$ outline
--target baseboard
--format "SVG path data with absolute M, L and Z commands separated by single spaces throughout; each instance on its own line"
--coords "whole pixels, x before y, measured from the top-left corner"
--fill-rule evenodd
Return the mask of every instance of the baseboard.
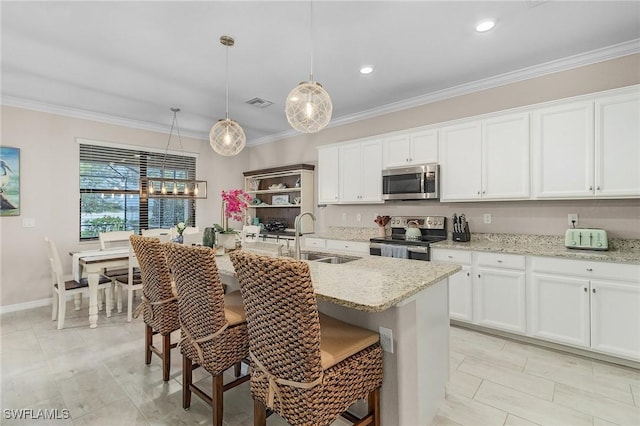
M 52 305 L 52 298 L 42 299 L 33 301 L 9 305 L 0 306 L 0 315 L 6 313 L 20 311 L 39 307 L 48 306 Z

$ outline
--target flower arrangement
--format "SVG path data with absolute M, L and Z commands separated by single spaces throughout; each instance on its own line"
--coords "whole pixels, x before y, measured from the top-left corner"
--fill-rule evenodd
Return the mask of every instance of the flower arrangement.
M 186 228 L 186 226 L 185 222 L 179 222 L 176 226 L 176 230 L 178 234 L 178 235 L 182 236 L 183 233 Z
M 388 223 L 390 220 L 390 216 L 377 216 L 375 220 L 373 221 L 380 227 L 385 227 Z
M 252 197 L 244 191 L 240 189 L 233 189 L 226 191 L 224 189 L 221 193 L 222 201 L 222 219 L 223 225 L 214 224 L 214 226 L 218 232 L 227 233 L 235 232 L 233 229 L 228 227 L 228 219 L 231 219 L 242 222 L 244 220 L 243 215 L 252 199 Z

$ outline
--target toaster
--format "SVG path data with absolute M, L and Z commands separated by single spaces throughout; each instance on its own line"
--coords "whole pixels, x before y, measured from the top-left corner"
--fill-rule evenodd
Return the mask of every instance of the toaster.
M 572 229 L 568 229 L 565 234 L 565 247 L 573 249 L 600 250 L 608 250 L 608 242 L 606 230 L 600 229 L 578 228 L 574 228 Z

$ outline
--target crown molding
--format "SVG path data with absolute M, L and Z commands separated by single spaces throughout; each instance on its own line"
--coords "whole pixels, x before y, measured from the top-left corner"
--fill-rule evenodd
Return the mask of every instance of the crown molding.
M 408 109 L 451 98 L 475 92 L 539 77 L 633 54 L 640 53 L 640 38 L 626 42 L 544 63 L 469 83 L 418 96 L 367 110 L 333 119 L 329 124 L 328 128 L 336 127 L 375 117 Z M 152 131 L 169 134 L 170 126 L 158 125 L 153 123 L 119 117 L 83 110 L 50 104 L 9 96 L 3 96 L 1 100 L 2 105 L 10 106 L 84 119 L 138 129 Z M 248 147 L 261 145 L 300 135 L 297 131 L 290 129 L 286 131 L 258 138 L 247 142 Z M 202 132 L 184 131 L 181 135 L 208 142 L 208 135 Z

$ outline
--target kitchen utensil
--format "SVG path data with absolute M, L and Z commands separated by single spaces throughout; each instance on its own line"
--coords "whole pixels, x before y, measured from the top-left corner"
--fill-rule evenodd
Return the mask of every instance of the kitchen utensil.
M 454 213 L 452 217 L 452 232 L 458 232 L 457 225 L 458 218 L 456 213 Z
M 417 221 L 410 221 L 405 228 L 405 239 L 410 240 L 417 240 L 421 239 L 422 235 L 422 233 L 419 227 L 419 225 Z

